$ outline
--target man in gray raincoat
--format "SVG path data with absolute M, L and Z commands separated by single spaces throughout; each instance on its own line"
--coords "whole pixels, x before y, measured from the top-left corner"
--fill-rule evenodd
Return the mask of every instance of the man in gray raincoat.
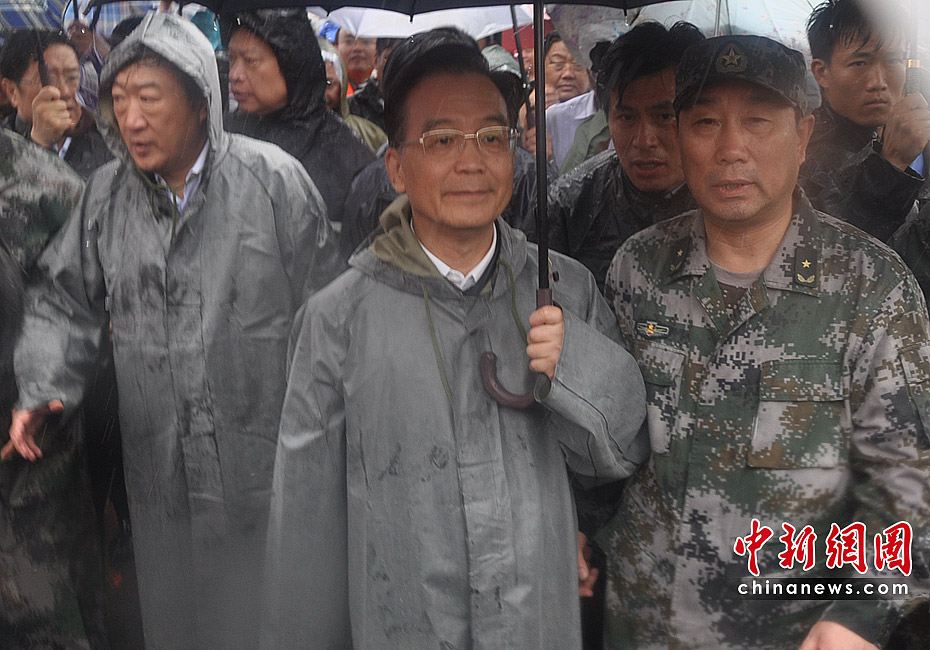
M 119 394 L 125 468 L 147 649 L 225 649 L 256 646 L 255 594 L 260 570 L 279 414 L 284 394 L 287 341 L 295 310 L 305 296 L 333 278 L 338 271 L 337 250 L 321 199 L 302 166 L 275 146 L 223 132 L 219 83 L 212 47 L 193 25 L 173 15 L 152 14 L 112 53 L 101 75 L 100 128 L 117 158 L 90 177 L 81 203 L 38 262 L 42 282 L 29 293 L 25 323 L 15 359 L 20 397 L 10 434 L 20 454 L 33 461 L 42 455 L 33 436 L 49 412 L 78 406 L 109 320 L 112 324 L 113 350 Z
M 267 592 L 262 629 L 263 648 L 539 649 L 580 649 L 576 527 L 568 471 L 593 483 L 628 475 L 649 451 L 637 429 L 644 417 L 644 385 L 629 354 L 618 343 L 618 328 L 590 273 L 574 261 L 554 253 L 551 263 L 556 306 L 535 309 L 536 249 L 499 217 L 512 193 L 514 131 L 504 102 L 477 47 L 427 31 L 397 45 L 384 77 L 387 134 L 391 143 L 385 163 L 400 197 L 382 214 L 384 233 L 352 258 L 350 271 L 308 301 L 297 325 L 278 445 L 268 541 Z M 498 355 L 501 384 L 515 391 L 535 390 L 535 403 L 523 410 L 496 403 L 483 388 L 478 358 L 485 350 Z

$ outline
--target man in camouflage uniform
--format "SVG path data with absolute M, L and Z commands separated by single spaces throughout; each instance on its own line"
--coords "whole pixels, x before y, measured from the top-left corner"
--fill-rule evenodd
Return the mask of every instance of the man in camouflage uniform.
M 4 447 L 0 467 L 0 648 L 65 648 L 98 649 L 107 647 L 101 608 L 103 571 L 84 453 L 84 438 L 79 417 L 70 418 L 54 435 L 46 434 L 45 461 L 34 465 L 15 455 L 7 441 L 11 410 L 17 394 L 12 365 L 12 340 L 19 328 L 22 281 L 32 271 L 35 259 L 78 201 L 84 184 L 65 162 L 10 132 L 0 129 L 0 240 L 2 263 L 3 304 L 0 313 L 4 341 L 0 342 L 0 443 Z
M 841 528 L 858 521 L 866 526 L 869 566 L 873 566 L 872 536 L 903 519 L 913 525 L 913 575 L 926 575 L 927 524 L 930 519 L 930 337 L 925 306 L 913 277 L 891 251 L 848 224 L 813 210 L 795 184 L 814 119 L 804 115 L 804 66 L 801 54 L 760 36 L 712 38 L 687 50 L 676 73 L 676 108 L 685 176 L 700 208 L 659 224 L 628 239 L 608 272 L 607 293 L 647 383 L 647 423 L 653 456 L 629 481 L 615 517 L 599 539 L 611 558 L 607 629 L 610 648 L 779 648 L 862 650 L 882 642 L 895 618 L 889 601 L 752 600 L 740 594 L 755 555 L 760 579 L 848 575 L 849 563 L 837 573 L 827 572 L 824 550 L 833 522 Z M 781 568 L 778 556 L 782 522 L 817 533 L 813 568 Z M 773 529 L 774 537 L 758 553 L 746 551 L 754 523 Z M 927 586 L 910 582 L 911 598 Z

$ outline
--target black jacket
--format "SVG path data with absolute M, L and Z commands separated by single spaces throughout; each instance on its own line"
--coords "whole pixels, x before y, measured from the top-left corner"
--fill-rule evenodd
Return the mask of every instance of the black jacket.
M 331 221 L 341 222 L 349 185 L 355 174 L 374 159 L 374 154 L 345 122 L 326 108 L 324 97 L 326 85 L 325 68 L 313 28 L 305 14 L 272 10 L 238 14 L 234 17 L 223 16 L 223 36 L 227 44 L 236 20 L 268 43 L 275 54 L 287 87 L 288 105 L 280 111 L 260 117 L 239 111 L 226 115 L 227 130 L 276 144 L 301 162 L 323 198 Z
M 856 125 L 837 113 L 825 103 L 814 111 L 816 121 L 812 138 L 807 150 L 807 159 L 801 169 L 799 183 L 816 209 L 845 220 L 886 243 L 908 217 L 917 213 L 916 200 L 930 198 L 930 186 L 924 178 L 909 168 L 903 172 L 881 157 L 881 145 L 874 130 Z
M 591 158 L 554 182 L 550 187 L 548 199 L 549 247 L 579 260 L 592 272 L 599 287 L 603 293 L 607 271 L 618 248 L 632 235 L 658 222 L 697 207 L 690 192 L 684 185 L 668 195 L 647 194 L 636 189 L 623 171 L 615 151 L 606 151 Z
M 352 182 L 346 204 L 340 239 L 342 252 L 346 260 L 373 232 L 380 232 L 379 219 L 382 213 L 398 196 L 391 183 L 382 157 L 366 166 Z M 528 234 L 534 231 L 536 192 L 535 158 L 526 151 L 518 147 L 515 154 L 514 169 L 514 185 L 511 199 L 501 216 L 511 226 Z
M 96 126 L 93 114 L 85 108 L 82 108 L 82 115 L 77 125 L 69 134 L 72 139 L 64 158 L 65 162 L 85 180 L 89 177 L 92 172 L 113 158 L 113 154 L 109 150 Z M 26 139 L 31 141 L 32 124 L 22 119 L 14 112 L 3 121 L 0 125 L 13 131 Z
M 357 91 L 348 97 L 349 110 L 353 114 L 368 120 L 375 124 L 384 131 L 384 107 L 383 98 L 377 80 L 371 79 Z

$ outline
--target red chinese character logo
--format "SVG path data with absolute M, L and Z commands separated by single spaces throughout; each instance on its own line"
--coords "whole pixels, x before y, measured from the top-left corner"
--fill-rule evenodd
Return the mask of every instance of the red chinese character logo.
M 866 528 L 864 523 L 855 522 L 841 529 L 836 523 L 832 523 L 830 532 L 826 540 L 826 568 L 835 569 L 850 563 L 861 575 L 865 573 L 867 569 L 865 547 L 865 538 Z
M 904 521 L 900 521 L 874 536 L 875 554 L 875 568 L 882 571 L 887 565 L 889 570 L 898 569 L 905 577 L 911 573 L 911 553 L 912 531 L 911 525 Z
M 734 552 L 740 556 L 749 555 L 748 560 L 748 568 L 751 574 L 755 576 L 759 576 L 757 553 L 774 534 L 773 530 L 766 526 L 761 526 L 758 519 L 753 518 L 751 522 L 751 533 L 745 537 L 738 537 L 734 544 Z
M 785 569 L 792 569 L 795 561 L 803 564 L 803 570 L 808 572 L 815 564 L 815 543 L 817 536 L 812 526 L 807 525 L 795 536 L 796 529 L 789 523 L 781 523 L 785 533 L 778 538 L 785 546 L 785 550 L 778 555 L 780 566 Z

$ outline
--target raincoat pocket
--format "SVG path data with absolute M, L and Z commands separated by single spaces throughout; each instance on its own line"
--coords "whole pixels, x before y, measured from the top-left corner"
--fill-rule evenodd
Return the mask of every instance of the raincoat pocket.
M 819 467 L 824 468 L 835 467 L 845 454 L 840 441 L 850 438 L 851 418 L 848 401 L 850 380 L 845 376 L 840 362 L 815 359 L 768 360 L 762 364 L 759 391 L 759 405 L 754 424 L 748 462 L 751 467 L 785 469 Z
M 636 340 L 634 344 L 634 355 L 643 375 L 647 396 L 647 418 L 651 449 L 654 454 L 668 454 L 671 435 L 678 412 L 682 369 L 686 354 L 660 342 Z

